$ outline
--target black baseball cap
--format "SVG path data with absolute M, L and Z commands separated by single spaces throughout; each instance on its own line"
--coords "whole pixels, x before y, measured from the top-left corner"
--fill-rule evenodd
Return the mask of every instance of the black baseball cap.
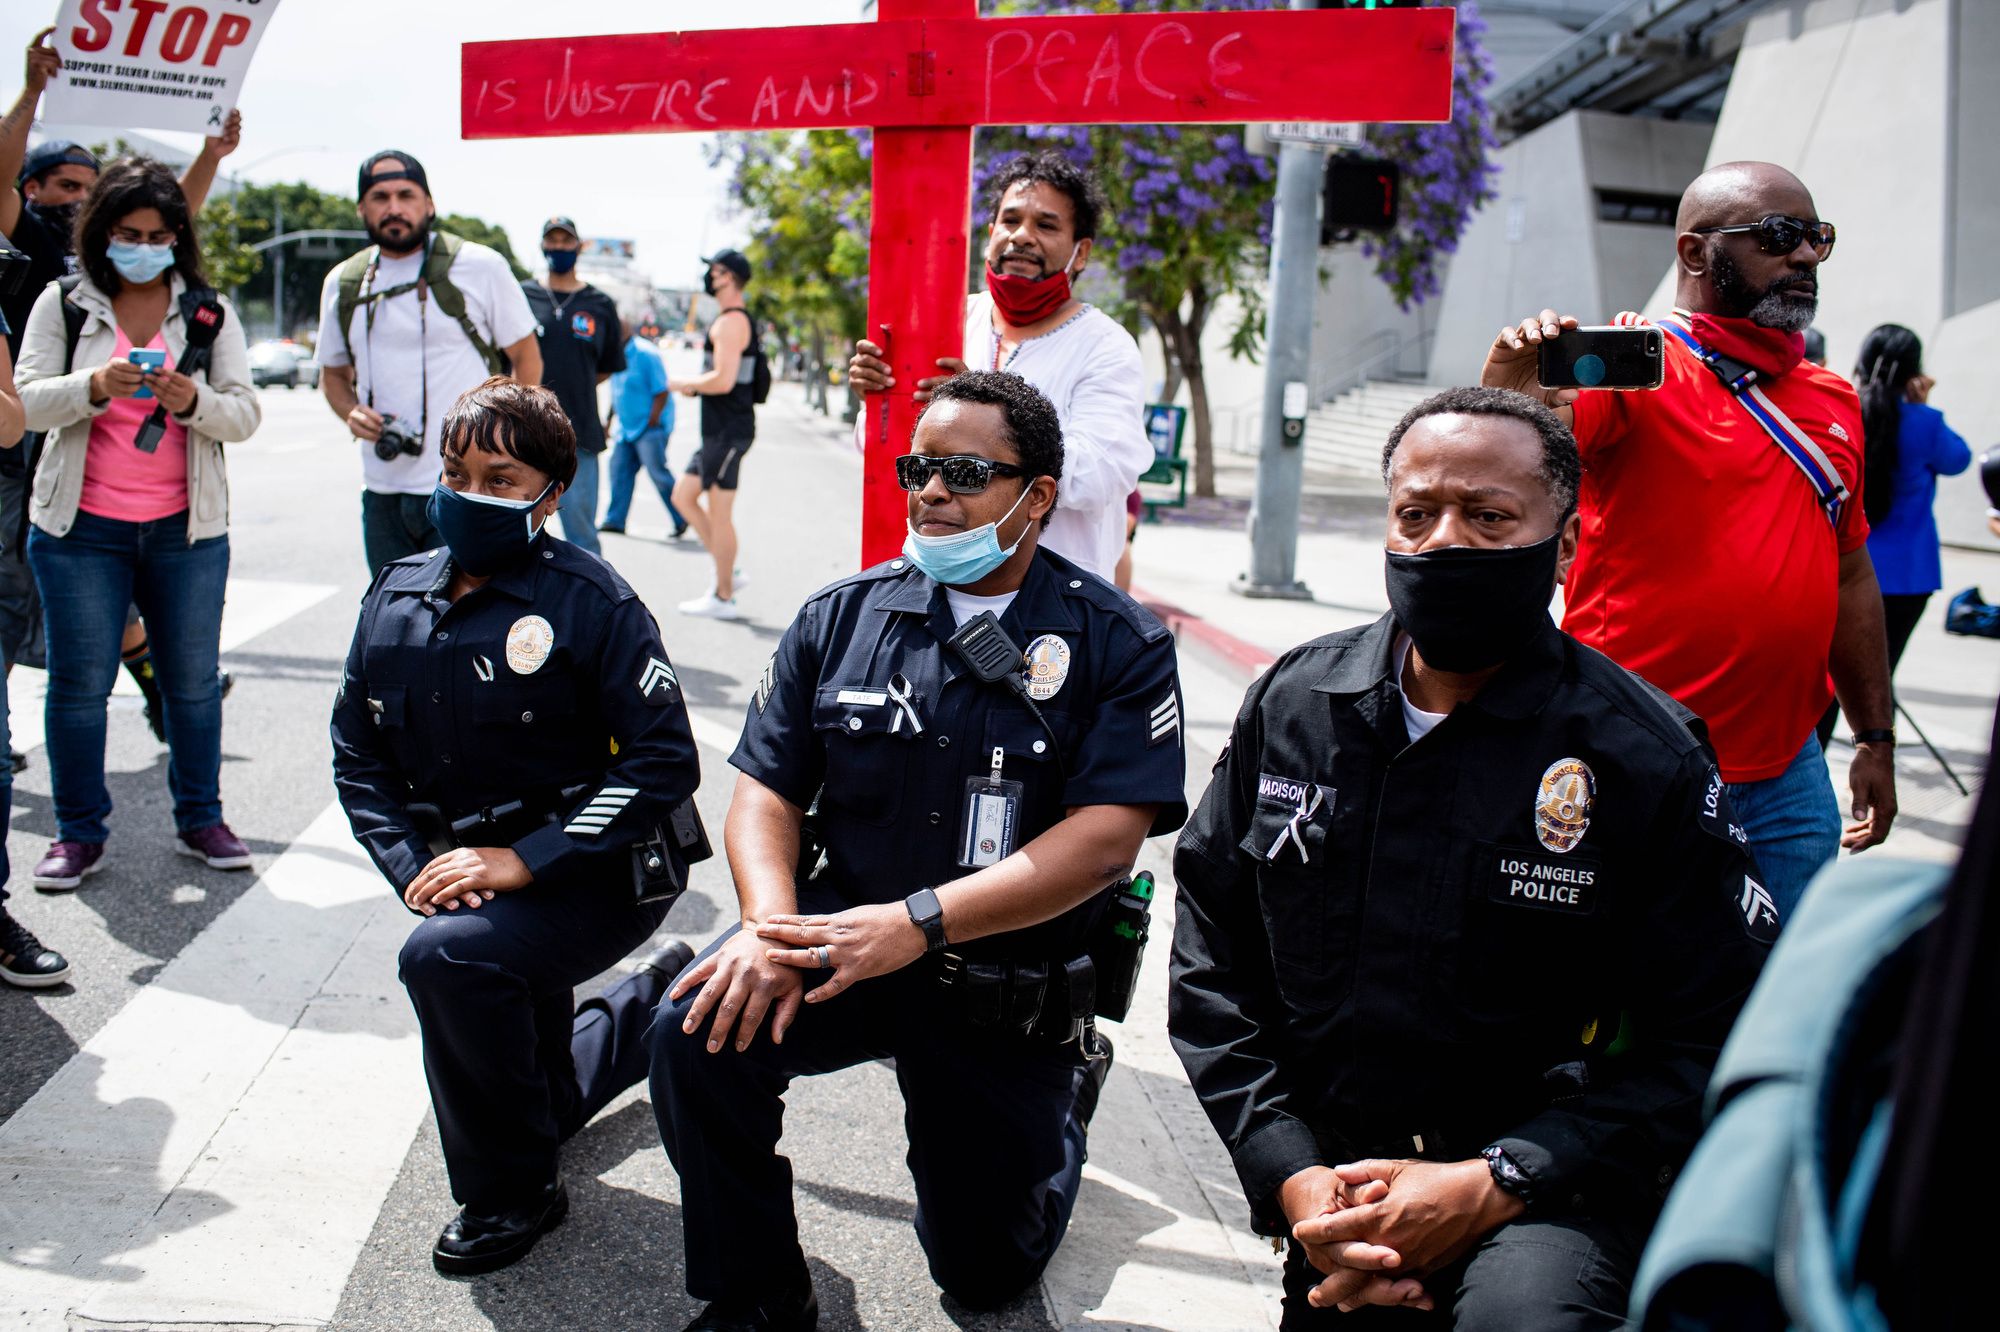
M 554 215 L 546 220 L 541 229 L 541 235 L 545 238 L 551 231 L 562 229 L 581 239 L 581 233 L 574 221 L 569 217 L 562 215 Z
M 17 177 L 17 185 L 25 183 L 63 165 L 71 164 L 84 166 L 96 171 L 101 169 L 98 159 L 86 149 L 71 141 L 47 141 L 31 149 L 26 155 Z
M 735 274 L 739 284 L 749 282 L 751 275 L 751 267 L 747 257 L 737 250 L 732 248 L 722 250 L 711 256 L 704 257 L 702 261 L 705 265 L 721 264 Z
M 430 193 L 425 169 L 413 155 L 397 150 L 384 150 L 371 156 L 362 163 L 358 173 L 357 200 L 365 195 L 372 184 L 394 180 L 408 180 L 418 185 L 426 194 Z M 386 162 L 397 163 L 398 169 L 376 170 Z

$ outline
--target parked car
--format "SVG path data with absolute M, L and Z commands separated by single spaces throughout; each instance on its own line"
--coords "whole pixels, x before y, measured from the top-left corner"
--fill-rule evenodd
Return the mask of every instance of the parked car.
M 288 388 L 317 387 L 319 364 L 305 348 L 289 340 L 266 340 L 252 345 L 247 353 L 254 386 L 260 387 L 282 384 Z

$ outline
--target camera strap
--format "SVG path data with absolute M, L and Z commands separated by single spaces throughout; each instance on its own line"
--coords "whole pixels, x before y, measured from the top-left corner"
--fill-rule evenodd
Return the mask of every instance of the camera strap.
M 376 364 L 372 344 L 372 335 L 377 302 L 411 291 L 415 291 L 419 309 L 420 422 L 417 437 L 420 448 L 428 434 L 427 284 L 421 275 L 415 280 L 376 292 L 372 291 L 381 252 L 378 246 L 373 248 L 363 276 L 358 304 L 364 308 L 364 341 L 368 349 L 369 375 L 365 401 L 370 410 L 374 409 L 373 378 Z
M 1828 521 L 1837 528 L 1850 492 L 1827 454 L 1758 387 L 1759 373 L 1706 347 L 1694 337 L 1690 328 L 1671 316 L 1660 321 L 1663 329 L 1682 343 L 1716 377 L 1781 451 L 1791 460 L 1813 487 Z

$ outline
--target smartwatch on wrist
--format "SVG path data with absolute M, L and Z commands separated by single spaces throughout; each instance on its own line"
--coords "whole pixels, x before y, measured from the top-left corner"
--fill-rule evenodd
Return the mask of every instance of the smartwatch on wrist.
M 911 920 L 924 934 L 927 952 L 936 952 L 945 948 L 948 943 L 942 917 L 942 907 L 933 888 L 926 887 L 908 896 L 904 902 Z

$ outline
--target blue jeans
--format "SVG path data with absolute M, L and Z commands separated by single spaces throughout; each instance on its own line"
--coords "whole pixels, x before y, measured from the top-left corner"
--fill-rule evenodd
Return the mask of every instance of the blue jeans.
M 632 439 L 621 439 L 614 445 L 607 465 L 610 483 L 609 500 L 603 520 L 609 526 L 622 528 L 626 523 L 635 487 L 636 475 L 642 466 L 658 492 L 677 532 L 686 527 L 686 521 L 674 505 L 671 497 L 675 479 L 666 462 L 668 438 L 665 429 L 654 428 Z
M 1765 780 L 1727 784 L 1729 799 L 1749 839 L 1751 851 L 1776 904 L 1781 922 L 1790 920 L 1814 875 L 1837 854 L 1841 830 L 1840 816 L 1825 760 L 1815 735 L 1808 735 L 1798 755 L 1783 773 Z
M 217 672 L 220 626 L 229 561 L 228 537 L 218 536 L 188 544 L 185 512 L 146 524 L 78 513 L 69 534 L 59 538 L 31 526 L 26 549 L 45 611 L 49 644 L 46 713 L 47 746 L 59 840 L 103 844 L 112 804 L 105 780 L 106 703 L 120 668 L 120 648 L 129 606 L 136 603 L 145 622 L 162 697 L 169 750 L 168 780 L 178 832 L 193 832 L 222 822 L 219 792 L 221 701 Z
M 602 556 L 601 543 L 596 528 L 599 490 L 599 454 L 578 451 L 576 475 L 560 497 L 559 508 L 565 537 L 569 542 L 596 555 Z

